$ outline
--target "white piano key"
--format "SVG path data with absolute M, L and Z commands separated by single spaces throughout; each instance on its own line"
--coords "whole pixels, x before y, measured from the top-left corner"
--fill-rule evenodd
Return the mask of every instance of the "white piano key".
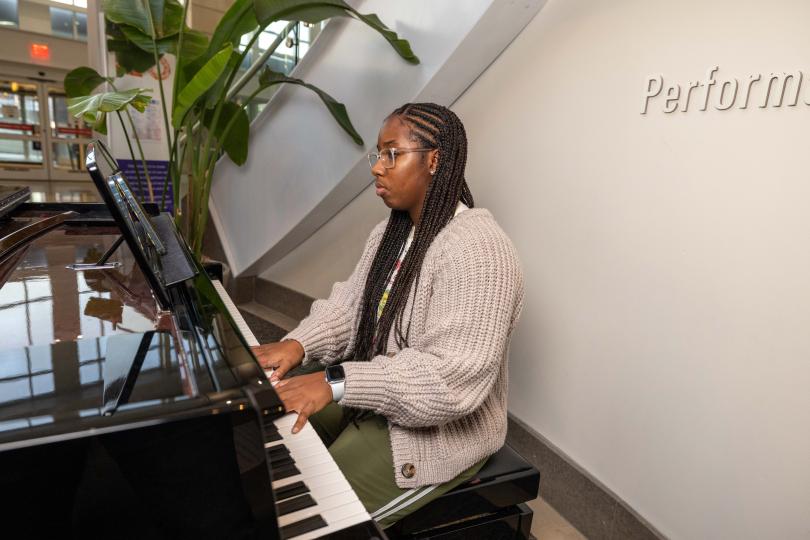
M 276 490 L 299 481 L 301 481 L 307 484 L 307 486 L 322 482 L 332 482 L 341 477 L 338 471 L 329 471 L 327 472 L 322 472 L 317 476 L 308 476 L 302 473 L 302 474 L 295 475 L 282 479 L 273 481 L 272 488 Z
M 252 347 L 260 345 L 260 344 L 242 316 L 219 280 L 212 280 L 214 287 L 244 338 L 248 345 Z
M 316 506 L 299 510 L 279 517 L 278 522 L 279 528 L 319 514 L 328 524 L 338 520 L 347 515 L 353 515 L 365 510 L 359 501 L 353 501 L 343 505 L 327 509 Z
M 306 481 L 309 478 L 313 478 L 325 474 L 333 474 L 338 468 L 333 464 L 322 464 L 317 466 L 312 469 L 302 473 L 301 475 L 295 475 L 302 477 L 298 479 Z M 273 489 L 277 489 L 291 482 L 287 482 L 293 477 L 289 477 L 273 481 L 272 485 Z
M 292 455 L 299 470 L 306 470 L 312 467 L 326 463 L 334 463 L 334 461 L 329 453 L 318 453 L 307 456 L 303 456 L 296 452 L 296 453 Z

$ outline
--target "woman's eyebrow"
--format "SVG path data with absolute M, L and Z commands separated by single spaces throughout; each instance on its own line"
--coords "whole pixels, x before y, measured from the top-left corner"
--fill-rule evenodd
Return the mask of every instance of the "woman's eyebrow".
M 389 140 L 382 143 L 382 146 L 387 146 L 396 143 L 396 141 L 394 138 L 393 140 Z M 378 150 L 382 147 L 378 144 L 377 147 Z

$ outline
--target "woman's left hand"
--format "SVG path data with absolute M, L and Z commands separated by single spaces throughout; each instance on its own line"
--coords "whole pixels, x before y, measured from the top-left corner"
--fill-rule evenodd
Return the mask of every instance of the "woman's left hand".
M 323 371 L 310 374 L 295 376 L 281 381 L 275 385 L 275 389 L 282 401 L 287 411 L 294 411 L 298 412 L 298 417 L 292 429 L 292 433 L 296 433 L 302 429 L 309 417 L 326 407 L 333 399 L 331 387 L 326 381 Z

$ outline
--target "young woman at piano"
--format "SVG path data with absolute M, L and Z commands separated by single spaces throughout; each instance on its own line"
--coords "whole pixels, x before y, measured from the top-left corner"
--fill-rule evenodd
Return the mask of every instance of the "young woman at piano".
M 372 229 L 358 264 L 347 281 L 335 284 L 328 299 L 315 301 L 308 317 L 280 342 L 263 345 L 254 349 L 263 367 L 275 369 L 276 389 L 288 410 L 300 414 L 293 428 L 294 434 L 309 420 L 372 517 L 385 527 L 473 477 L 488 458 L 504 444 L 507 421 L 507 347 L 522 306 L 523 278 L 515 248 L 488 210 L 476 208 L 464 175 L 468 146 L 463 124 L 452 111 L 436 104 L 420 103 L 403 105 L 387 117 L 378 135 L 377 152 L 368 155 L 378 197 L 391 209 L 390 217 Z M 299 365 L 321 367 L 317 372 L 281 379 Z

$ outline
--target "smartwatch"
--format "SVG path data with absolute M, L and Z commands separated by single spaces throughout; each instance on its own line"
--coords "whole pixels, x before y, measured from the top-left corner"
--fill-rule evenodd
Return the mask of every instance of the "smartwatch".
M 333 396 L 333 401 L 338 402 L 343 397 L 345 385 L 345 372 L 343 366 L 339 365 L 332 365 L 325 368 L 325 376 L 326 382 L 330 385 Z

